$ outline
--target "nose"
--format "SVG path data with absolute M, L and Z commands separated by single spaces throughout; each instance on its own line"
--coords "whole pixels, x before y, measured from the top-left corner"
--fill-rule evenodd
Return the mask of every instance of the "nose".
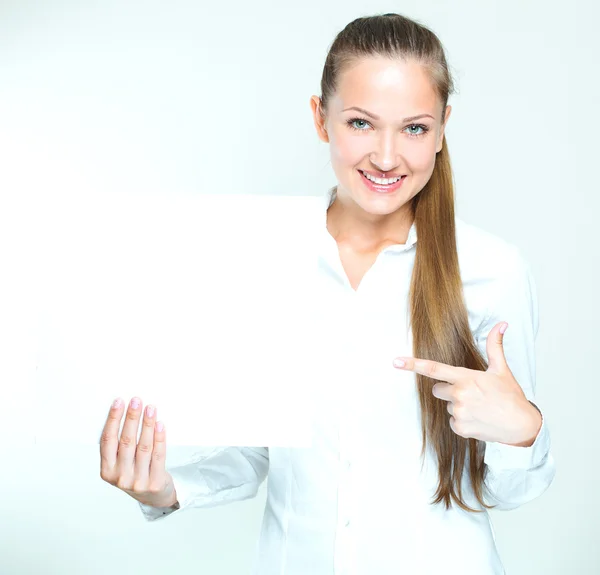
M 388 172 L 392 170 L 401 163 L 399 150 L 393 135 L 383 135 L 379 140 L 376 150 L 371 153 L 369 157 L 371 163 L 383 172 Z

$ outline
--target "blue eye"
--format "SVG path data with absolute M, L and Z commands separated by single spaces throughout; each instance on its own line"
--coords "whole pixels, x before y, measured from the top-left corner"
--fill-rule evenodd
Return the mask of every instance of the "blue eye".
M 352 129 L 359 131 L 364 131 L 364 130 L 360 128 L 356 128 L 353 124 L 355 123 L 353 122 L 362 122 L 369 123 L 364 120 L 359 118 L 354 118 L 356 119 L 350 119 L 348 122 L 348 123 Z
M 421 131 L 417 133 L 413 132 L 408 132 L 409 137 L 419 137 L 424 136 L 431 129 L 427 126 L 422 124 L 409 124 L 406 129 L 416 129 Z M 352 118 L 347 121 L 347 125 L 354 131 L 368 131 L 364 128 L 357 127 L 353 124 L 360 122 L 369 125 L 369 122 L 361 118 Z
M 411 133 L 408 135 L 417 136 L 424 135 L 427 131 L 428 130 L 427 126 L 425 126 L 421 124 L 413 124 L 407 127 L 410 128 L 415 128 L 424 130 L 422 132 L 417 134 L 413 133 Z

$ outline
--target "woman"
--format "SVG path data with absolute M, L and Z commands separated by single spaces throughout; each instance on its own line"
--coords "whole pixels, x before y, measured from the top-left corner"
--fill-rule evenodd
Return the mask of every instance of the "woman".
M 487 508 L 512 509 L 536 498 L 549 487 L 555 472 L 548 428 L 534 400 L 535 372 L 534 343 L 538 325 L 536 290 L 530 269 L 515 246 L 455 217 L 451 166 L 444 132 L 452 109 L 446 103 L 454 89 L 441 42 L 429 29 L 396 13 L 353 20 L 336 38 L 327 57 L 321 83 L 322 96 L 310 99 L 318 138 L 330 144 L 332 165 L 339 184 L 326 194 L 321 215 L 324 221 L 320 258 L 320 279 L 328 316 L 328 347 L 316 366 L 322 380 L 312 448 L 303 449 L 225 447 L 167 472 L 165 468 L 165 431 L 148 405 L 139 444 L 134 444 L 143 406 L 134 397 L 119 441 L 118 432 L 124 409 L 120 402 L 112 408 L 106 423 L 101 449 L 102 478 L 135 497 L 148 521 L 191 507 L 208 507 L 253 497 L 268 473 L 268 495 L 255 570 L 259 575 L 424 574 L 490 575 L 503 573 Z M 405 365 L 391 365 L 396 356 L 403 356 Z M 506 321 L 510 326 L 505 343 Z

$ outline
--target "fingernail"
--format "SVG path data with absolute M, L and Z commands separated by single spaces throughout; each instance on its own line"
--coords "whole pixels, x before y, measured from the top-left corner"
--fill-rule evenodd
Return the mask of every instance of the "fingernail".
M 499 330 L 501 334 L 504 334 L 507 328 L 508 328 L 508 324 L 505 322 L 500 328 L 500 330 Z
M 131 406 L 133 409 L 137 409 L 139 407 L 140 403 L 138 399 L 137 398 L 133 398 L 131 401 Z
M 152 417 L 154 414 L 154 408 L 152 405 L 148 405 L 146 409 L 146 412 L 148 417 Z
M 118 399 L 115 399 L 112 406 L 113 408 L 117 408 L 121 406 L 121 398 L 116 398 Z
M 162 432 L 164 428 L 164 426 L 162 422 L 158 422 L 156 427 L 158 432 Z
M 404 367 L 406 362 L 400 359 L 395 359 L 393 363 L 395 367 Z

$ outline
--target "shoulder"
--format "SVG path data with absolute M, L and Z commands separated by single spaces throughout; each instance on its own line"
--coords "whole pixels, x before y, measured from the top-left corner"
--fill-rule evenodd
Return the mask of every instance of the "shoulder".
M 487 278 L 494 280 L 507 279 L 513 276 L 523 274 L 529 266 L 520 248 L 514 243 L 479 226 L 467 222 L 460 218 L 455 218 L 456 228 L 457 249 L 461 268 L 461 274 L 466 279 L 470 277 Z
M 515 322 L 520 321 L 519 317 L 527 313 L 532 313 L 537 323 L 537 310 L 536 287 L 529 263 L 518 246 L 502 237 L 477 226 L 456 218 L 457 249 L 464 296 L 472 329 L 477 329 L 490 318 L 495 321 L 497 313 L 503 316 L 499 319 Z

